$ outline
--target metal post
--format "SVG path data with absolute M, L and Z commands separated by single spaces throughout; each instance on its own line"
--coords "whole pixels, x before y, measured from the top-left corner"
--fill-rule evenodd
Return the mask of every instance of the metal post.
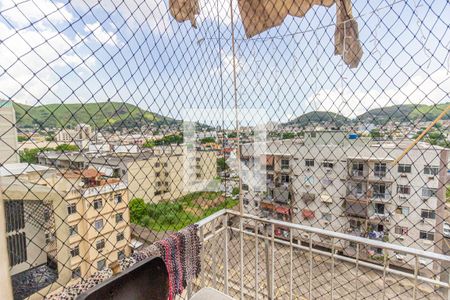
M 223 221 L 223 225 L 225 229 L 224 238 L 224 290 L 225 294 L 228 294 L 229 290 L 228 289 L 228 238 L 229 240 L 228 231 L 228 214 L 226 214 Z
M 267 288 L 267 293 L 269 296 L 272 295 L 272 289 L 271 282 L 272 282 L 271 278 L 271 274 L 272 274 L 270 269 L 271 265 L 269 261 L 270 260 L 269 253 L 269 247 L 270 249 L 268 234 L 268 224 L 264 224 L 264 234 L 265 254 L 265 261 Z
M 258 223 L 259 222 L 255 221 L 254 232 L 255 230 L 255 299 L 257 300 L 259 296 L 259 248 L 258 229 Z

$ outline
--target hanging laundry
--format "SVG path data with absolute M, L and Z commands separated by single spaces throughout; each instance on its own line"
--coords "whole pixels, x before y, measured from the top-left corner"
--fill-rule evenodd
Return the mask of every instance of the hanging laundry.
M 199 7 L 198 0 L 169 0 L 169 10 L 171 14 L 175 19 L 176 21 L 181 22 L 185 21 L 190 20 L 192 27 L 197 28 L 195 16 L 199 14 Z
M 321 5 L 329 7 L 334 4 L 335 0 L 238 0 L 238 3 L 241 17 L 247 38 L 250 38 L 271 28 L 282 24 L 287 15 L 303 17 L 310 8 L 314 5 Z
M 315 5 L 320 5 L 329 7 L 336 2 L 337 20 L 337 24 L 335 34 L 335 54 L 342 56 L 345 63 L 351 68 L 357 67 L 362 57 L 363 51 L 359 39 L 358 26 L 352 15 L 351 0 L 238 0 L 238 5 L 246 36 L 250 38 L 271 28 L 281 25 L 284 20 L 288 15 L 302 17 Z
M 119 259 L 119 264 L 122 271 L 147 258 L 157 256 L 161 257 L 165 262 L 169 277 L 169 300 L 175 299 L 177 295 L 181 295 L 188 282 L 190 282 L 200 274 L 201 266 L 200 252 L 202 247 L 198 234 L 198 226 L 194 224 L 187 227 L 174 234 L 172 234 L 166 238 L 144 248 L 134 253 L 128 258 Z M 74 299 L 82 293 L 113 276 L 113 272 L 109 267 L 95 273 L 89 277 L 74 284 L 64 287 L 60 292 L 47 296 L 46 299 L 53 300 L 63 300 Z
M 363 53 L 359 38 L 358 24 L 352 15 L 352 8 L 350 0 L 336 0 L 337 22 L 335 33 L 335 55 L 341 55 L 345 63 L 351 68 L 356 68 L 361 60 Z

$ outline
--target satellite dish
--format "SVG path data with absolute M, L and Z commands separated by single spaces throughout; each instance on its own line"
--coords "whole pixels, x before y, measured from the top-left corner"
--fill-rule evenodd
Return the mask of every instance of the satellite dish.
M 83 187 L 85 183 L 83 182 L 79 182 L 79 186 L 82 187 Z

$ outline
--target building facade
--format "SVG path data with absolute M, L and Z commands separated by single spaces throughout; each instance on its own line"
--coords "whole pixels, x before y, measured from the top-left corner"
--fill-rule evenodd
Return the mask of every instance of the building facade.
M 441 252 L 443 219 L 445 198 L 444 189 L 439 189 L 440 183 L 447 182 L 446 173 L 447 161 L 442 161 L 446 149 L 419 142 L 396 166 L 392 164 L 408 145 L 410 141 L 374 141 L 338 132 L 307 132 L 303 143 L 296 144 L 291 141 L 277 141 L 268 143 L 266 157 L 267 190 L 263 196 L 254 197 L 254 193 L 248 192 L 245 208 L 248 212 L 258 211 L 261 215 L 334 231 L 342 232 L 424 250 Z M 379 259 L 384 256 L 383 250 L 375 248 L 363 248 L 340 240 L 334 247 L 348 255 L 355 256 L 358 249 L 359 256 L 369 259 Z M 308 242 L 310 237 L 315 245 L 331 248 L 331 240 L 327 240 L 317 235 L 311 237 L 306 233 L 294 233 L 299 241 Z M 406 267 L 415 263 L 412 257 L 393 252 L 387 254 L 391 263 Z M 250 146 L 244 145 L 242 153 L 245 163 L 252 165 L 252 152 Z M 422 266 L 435 271 L 437 267 L 430 261 L 420 260 Z M 282 238 L 289 238 L 289 233 L 281 228 L 274 233 Z M 443 167 L 445 172 L 439 172 Z

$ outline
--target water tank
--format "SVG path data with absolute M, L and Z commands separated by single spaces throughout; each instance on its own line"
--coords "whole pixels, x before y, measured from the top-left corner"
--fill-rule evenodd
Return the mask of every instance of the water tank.
M 357 139 L 358 138 L 358 134 L 354 133 L 350 133 L 348 136 L 348 139 L 353 140 Z

